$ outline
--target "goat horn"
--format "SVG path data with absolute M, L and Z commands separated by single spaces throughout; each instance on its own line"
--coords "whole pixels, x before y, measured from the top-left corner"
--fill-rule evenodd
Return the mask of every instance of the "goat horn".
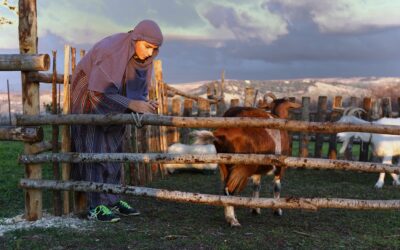
M 265 94 L 263 98 L 264 100 L 268 99 L 266 98 L 269 97 L 273 99 L 274 100 L 278 98 L 271 92 L 269 92 Z
M 360 108 L 352 108 L 349 110 L 347 115 L 352 116 L 353 116 L 357 113 L 360 112 L 367 113 L 364 109 Z
M 351 107 L 346 107 L 348 108 L 344 108 L 343 112 L 343 116 L 344 116 L 348 115 L 349 111 L 353 108 Z

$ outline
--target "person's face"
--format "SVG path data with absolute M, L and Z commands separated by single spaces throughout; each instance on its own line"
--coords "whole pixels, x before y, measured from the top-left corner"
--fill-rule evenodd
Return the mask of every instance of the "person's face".
M 158 49 L 158 46 L 152 44 L 145 41 L 136 41 L 135 44 L 135 53 L 140 60 L 144 60 L 153 55 L 154 51 Z

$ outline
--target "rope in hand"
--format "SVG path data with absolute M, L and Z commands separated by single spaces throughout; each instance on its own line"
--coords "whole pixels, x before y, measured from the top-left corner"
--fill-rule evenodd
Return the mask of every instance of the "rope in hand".
M 143 114 L 133 112 L 131 113 L 134 123 L 134 125 L 138 128 L 142 128 L 144 126 L 141 122 L 143 118 Z

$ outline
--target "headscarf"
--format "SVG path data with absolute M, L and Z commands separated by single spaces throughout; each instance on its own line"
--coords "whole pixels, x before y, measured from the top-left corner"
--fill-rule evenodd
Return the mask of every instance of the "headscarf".
M 122 79 L 128 67 L 127 66 L 134 53 L 134 43 L 139 40 L 143 40 L 157 46 L 161 46 L 163 41 L 163 36 L 159 27 L 153 20 L 143 20 L 131 31 L 127 33 L 120 33 L 107 37 L 96 43 L 93 47 L 80 61 L 75 72 L 84 71 L 89 78 L 88 89 L 94 91 L 105 93 L 119 91 L 122 89 Z M 153 55 L 141 63 L 131 59 L 130 65 L 138 69 L 147 71 L 146 80 L 147 84 L 150 85 L 152 70 L 152 65 L 153 59 L 158 55 L 158 50 L 154 50 Z

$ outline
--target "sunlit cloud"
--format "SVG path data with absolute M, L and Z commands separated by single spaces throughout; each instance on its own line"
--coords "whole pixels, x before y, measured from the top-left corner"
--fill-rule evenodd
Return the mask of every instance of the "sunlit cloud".
M 216 2 L 212 1 L 203 1 L 197 8 L 199 12 L 212 26 L 214 30 L 211 32 L 218 37 L 229 39 L 235 39 L 241 41 L 248 41 L 256 39 L 268 44 L 274 41 L 280 37 L 288 33 L 286 21 L 279 16 L 271 12 L 263 5 L 263 1 L 220 1 Z M 225 34 L 225 37 L 220 36 Z
M 400 27 L 400 15 L 398 15 L 400 8 L 400 1 L 386 0 L 337 0 L 333 1 L 329 0 L 265 0 L 266 6 L 272 6 L 281 16 L 290 20 L 296 17 L 300 13 L 307 13 L 322 33 L 358 33 L 368 31 L 372 29 L 376 29 L 396 27 Z

